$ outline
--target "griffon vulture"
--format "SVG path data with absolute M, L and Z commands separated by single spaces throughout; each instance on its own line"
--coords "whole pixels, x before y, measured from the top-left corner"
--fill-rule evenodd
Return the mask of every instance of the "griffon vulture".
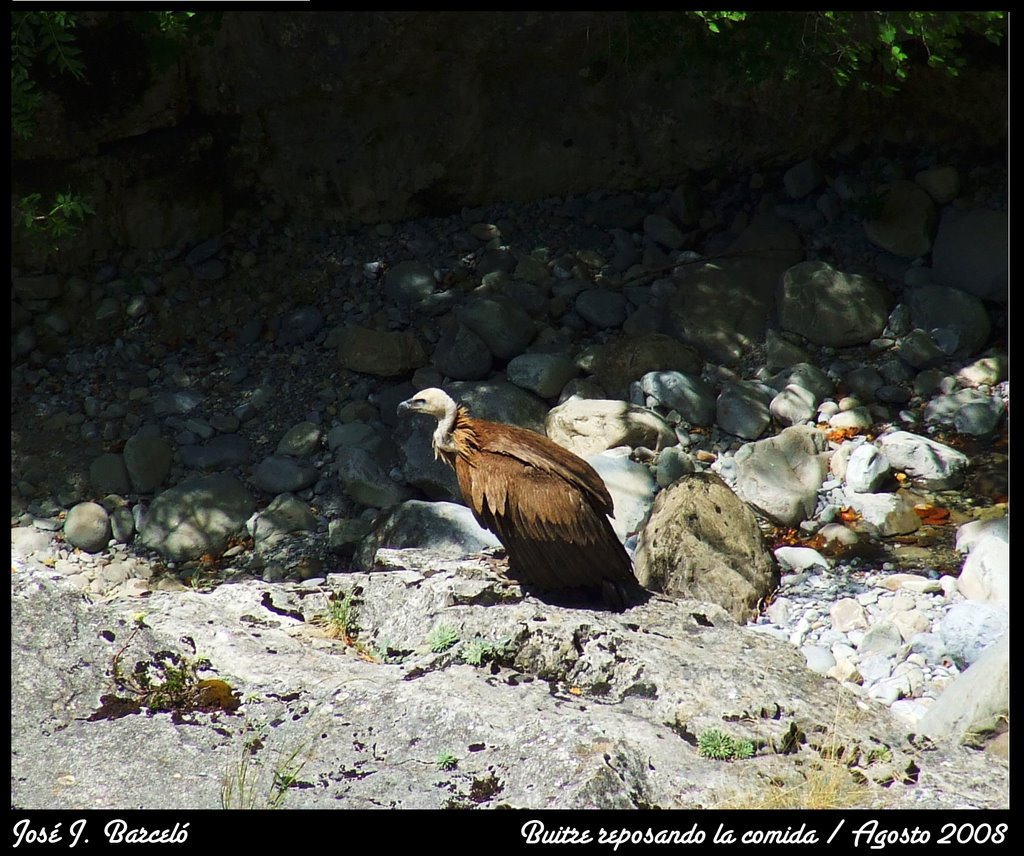
M 641 590 L 633 575 L 631 560 L 607 518 L 613 514 L 613 501 L 601 477 L 588 463 L 544 436 L 517 427 L 473 418 L 440 389 L 428 388 L 398 405 L 398 413 L 425 413 L 438 420 L 432 439 L 435 455 L 454 468 L 463 498 L 480 524 L 494 533 L 505 547 L 509 562 L 509 575 L 524 584 L 545 591 L 587 590 L 600 591 L 608 607 L 622 610 Z

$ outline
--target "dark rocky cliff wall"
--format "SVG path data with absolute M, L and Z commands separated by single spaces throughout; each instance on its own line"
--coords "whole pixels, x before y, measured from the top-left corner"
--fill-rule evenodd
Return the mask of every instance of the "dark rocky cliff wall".
M 770 80 L 740 88 L 725 69 L 709 69 L 699 78 L 680 75 L 678 45 L 646 46 L 636 39 L 624 12 L 225 12 L 212 44 L 191 49 L 165 74 L 145 74 L 146 59 L 114 13 L 90 13 L 82 25 L 107 35 L 108 49 L 87 55 L 89 84 L 49 100 L 36 139 L 16 145 L 13 166 L 15 190 L 70 183 L 92 198 L 99 214 L 91 226 L 90 245 L 156 248 L 183 244 L 215 233 L 235 206 L 272 202 L 297 217 L 315 217 L 339 226 L 446 213 L 465 205 L 583 192 L 595 188 L 621 189 L 677 183 L 689 171 L 784 164 L 870 139 L 937 147 L 997 148 L 1006 139 L 1006 79 L 999 70 L 951 79 L 921 75 L 894 99 Z

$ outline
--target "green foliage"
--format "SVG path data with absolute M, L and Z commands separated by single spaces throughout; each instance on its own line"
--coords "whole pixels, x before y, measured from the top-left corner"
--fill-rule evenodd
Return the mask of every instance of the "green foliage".
M 1006 12 L 842 11 L 712 11 L 656 12 L 643 11 L 608 18 L 607 59 L 595 58 L 587 74 L 597 80 L 617 61 L 627 70 L 639 65 L 654 65 L 678 75 L 709 76 L 716 82 L 723 76 L 751 85 L 776 84 L 787 81 L 825 81 L 839 87 L 851 86 L 881 94 L 894 94 L 918 69 L 944 69 L 953 76 L 967 66 L 972 50 L 985 41 L 999 46 L 1007 36 Z
M 297 759 L 302 747 L 298 747 L 291 754 L 281 760 L 274 768 L 268 801 L 268 807 L 272 809 L 280 807 L 286 795 L 287 791 L 297 780 L 306 763 L 306 759 Z
M 258 732 L 244 741 L 240 759 L 233 769 L 221 779 L 221 806 L 226 809 L 276 809 L 281 807 L 289 789 L 293 786 L 309 758 L 309 753 L 303 758 L 298 757 L 305 747 L 301 745 L 287 755 L 279 751 L 277 760 L 270 772 L 270 783 L 266 783 L 265 767 L 258 758 L 258 754 L 264 747 L 264 741 Z M 266 792 L 260 799 L 264 787 Z
M 704 40 L 725 42 L 712 52 L 727 61 L 729 52 L 749 81 L 817 76 L 824 73 L 840 86 L 853 86 L 892 95 L 908 78 L 914 66 L 926 65 L 955 75 L 967 65 L 963 40 L 969 36 L 981 37 L 996 46 L 1004 41 L 1007 29 L 1006 12 L 846 11 L 814 11 L 806 12 L 690 12 L 692 16 L 704 22 L 712 36 Z
M 445 750 L 438 753 L 435 763 L 439 770 L 446 771 L 450 771 L 456 769 L 458 764 L 458 758 L 449 751 Z
M 747 16 L 747 12 L 733 11 L 694 11 L 689 13 L 702 20 L 706 25 L 709 31 L 713 33 L 720 33 L 723 27 L 727 28 L 738 22 L 745 20 Z
M 881 763 L 890 763 L 893 758 L 891 749 L 887 746 L 879 746 L 869 750 L 867 754 L 867 760 L 868 764 Z
M 185 38 L 189 35 L 191 22 L 197 16 L 195 12 L 164 12 L 155 12 L 157 19 L 157 27 L 163 33 L 174 38 Z
M 160 75 L 176 64 L 189 44 L 194 43 L 205 45 L 212 42 L 212 36 L 219 24 L 222 16 L 221 12 L 205 12 L 201 15 L 195 12 L 146 11 L 136 13 L 134 23 L 144 39 L 154 70 Z
M 192 659 L 170 651 L 158 651 L 151 659 L 136 662 L 130 672 L 123 669 L 119 659 L 143 624 L 139 621 L 124 647 L 115 655 L 112 665 L 112 676 L 116 687 L 120 690 L 126 692 L 141 706 L 153 711 L 190 711 L 200 706 L 203 700 L 203 690 L 206 683 L 199 678 L 199 672 L 210 668 L 210 662 L 204 659 Z
M 11 43 L 11 116 L 13 133 L 24 139 L 30 139 L 34 130 L 34 114 L 43 97 L 33 76 L 34 69 L 41 65 L 54 74 L 68 74 L 79 80 L 84 80 L 84 65 L 79 58 L 81 51 L 74 43 L 75 38 L 72 32 L 78 21 L 70 12 L 18 12 L 12 12 Z
M 716 729 L 710 729 L 698 735 L 698 747 L 701 755 L 712 759 L 729 761 L 750 758 L 755 753 L 752 741 L 738 740 Z
M 11 124 L 13 136 L 30 141 L 36 130 L 36 114 L 45 96 L 41 86 L 53 78 L 68 76 L 78 81 L 85 81 L 86 69 L 76 33 L 80 20 L 72 11 L 12 11 L 11 16 Z M 26 238 L 28 251 L 47 259 L 76 237 L 87 218 L 95 213 L 88 200 L 69 188 L 46 200 L 40 191 L 21 197 L 14 205 L 13 222 Z M 206 38 L 219 23 L 220 13 L 199 16 L 194 12 L 138 12 L 133 14 L 142 24 L 143 34 L 150 28 L 153 34 L 149 41 L 153 65 L 160 71 L 176 61 L 186 43 L 197 33 Z
M 15 219 L 16 225 L 25 231 L 31 240 L 41 245 L 40 248 L 49 251 L 58 251 L 61 240 L 72 238 L 78 234 L 87 217 L 95 214 L 94 210 L 85 198 L 75 194 L 70 188 L 63 192 L 58 192 L 52 200 L 44 204 L 42 194 L 37 192 L 27 195 L 19 200 Z
M 196 711 L 221 711 L 231 713 L 238 709 L 240 703 L 237 695 L 227 683 L 220 679 L 200 679 L 199 673 L 211 668 L 210 662 L 204 658 L 193 658 L 170 651 L 159 651 L 146 660 L 138 660 L 129 671 L 122 663 L 122 658 L 136 636 L 145 627 L 144 614 L 135 616 L 133 630 L 124 644 L 112 659 L 111 674 L 116 689 L 126 695 L 105 694 L 100 698 L 101 706 L 89 719 L 114 719 L 130 714 L 140 713 L 144 708 L 152 712 L 169 712 L 176 717 Z
M 396 651 L 395 646 L 385 638 L 381 638 L 371 647 L 370 652 L 375 660 L 382 663 L 394 663 L 401 662 L 404 658 L 402 652 Z
M 353 602 L 354 592 L 350 591 L 340 597 L 336 594 L 332 595 L 329 601 L 326 621 L 328 628 L 328 634 L 334 638 L 343 639 L 354 635 L 355 628 L 354 624 L 355 612 L 355 607 Z
M 481 665 L 486 661 L 493 658 L 497 650 L 494 644 L 480 638 L 469 640 L 459 652 L 460 657 L 465 663 L 476 666 Z
M 431 631 L 426 640 L 426 643 L 432 652 L 440 653 L 452 647 L 459 639 L 458 630 L 453 626 L 449 624 L 440 624 Z
M 13 133 L 23 139 L 31 139 L 35 129 L 35 114 L 44 96 L 39 87 L 39 76 L 53 77 L 66 74 L 79 81 L 85 81 L 85 67 L 75 31 L 78 26 L 78 18 L 73 12 L 55 11 L 12 12 L 11 41 L 11 116 Z M 194 41 L 203 44 L 209 44 L 222 16 L 221 12 L 208 13 L 159 11 L 140 11 L 130 13 L 130 19 L 146 43 L 153 68 L 161 74 L 178 61 L 186 46 Z

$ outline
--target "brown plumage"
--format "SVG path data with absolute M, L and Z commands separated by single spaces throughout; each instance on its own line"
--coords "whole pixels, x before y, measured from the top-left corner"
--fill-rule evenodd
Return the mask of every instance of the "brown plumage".
M 609 607 L 624 608 L 638 588 L 629 557 L 607 518 L 613 514 L 613 501 L 601 477 L 587 462 L 542 435 L 513 426 L 473 418 L 440 389 L 426 389 L 399 405 L 399 413 L 412 412 L 427 413 L 439 421 L 433 436 L 434 453 L 454 468 L 463 497 L 480 524 L 495 534 L 507 550 L 510 577 L 541 590 L 599 589 Z

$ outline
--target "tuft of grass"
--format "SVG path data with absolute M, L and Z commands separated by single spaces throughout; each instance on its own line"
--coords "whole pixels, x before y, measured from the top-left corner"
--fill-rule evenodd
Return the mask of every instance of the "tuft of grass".
M 308 759 L 299 757 L 305 746 L 300 745 L 288 754 L 280 751 L 272 768 L 267 768 L 257 756 L 265 746 L 260 736 L 254 735 L 244 742 L 239 760 L 223 778 L 221 785 L 221 804 L 224 809 L 277 809 L 282 807 L 288 791 L 297 780 Z
M 438 769 L 444 771 L 450 771 L 456 769 L 458 765 L 458 758 L 449 751 L 444 750 L 438 753 L 435 762 Z
M 354 596 L 352 590 L 339 597 L 336 593 L 332 595 L 329 601 L 325 622 L 327 626 L 327 633 L 331 638 L 342 639 L 349 639 L 354 635 L 355 625 L 355 614 L 356 610 L 353 602 Z
M 446 651 L 459 641 L 459 634 L 457 629 L 451 624 L 440 624 L 431 631 L 426 640 L 426 643 L 432 652 L 439 653 Z
M 746 740 L 738 740 L 716 729 L 710 729 L 701 733 L 698 737 L 698 748 L 701 755 L 710 759 L 729 761 L 744 759 L 752 757 L 754 753 L 753 742 Z
M 720 801 L 715 808 L 732 809 L 841 809 L 866 806 L 870 802 L 871 792 L 870 782 L 860 769 L 854 768 L 863 753 L 868 764 L 891 760 L 893 752 L 884 746 L 875 747 L 864 754 L 856 745 L 849 745 L 840 735 L 841 726 L 857 718 L 857 710 L 844 710 L 844 698 L 838 693 L 831 725 L 820 729 L 825 740 L 819 744 L 808 741 L 803 751 L 812 751 L 809 762 L 794 769 L 792 778 L 788 781 L 772 778 L 767 787 L 753 792 L 736 793 Z M 803 739 L 797 738 L 798 743 L 805 743 Z M 800 734 L 803 729 L 794 729 Z
M 802 780 L 790 785 L 772 781 L 766 790 L 754 794 L 745 793 L 723 801 L 716 807 L 727 809 L 840 809 L 864 806 L 870 793 L 867 786 L 857 781 L 845 765 L 835 761 L 822 760 L 814 763 L 812 767 L 803 774 Z
M 356 638 L 359 631 L 357 626 L 358 598 L 361 591 L 357 586 L 342 595 L 336 592 L 330 596 L 326 613 L 317 614 L 312 621 L 325 628 L 325 634 L 330 638 L 339 640 L 355 650 L 359 657 L 368 663 L 379 663 L 386 660 L 386 650 L 376 649 Z

